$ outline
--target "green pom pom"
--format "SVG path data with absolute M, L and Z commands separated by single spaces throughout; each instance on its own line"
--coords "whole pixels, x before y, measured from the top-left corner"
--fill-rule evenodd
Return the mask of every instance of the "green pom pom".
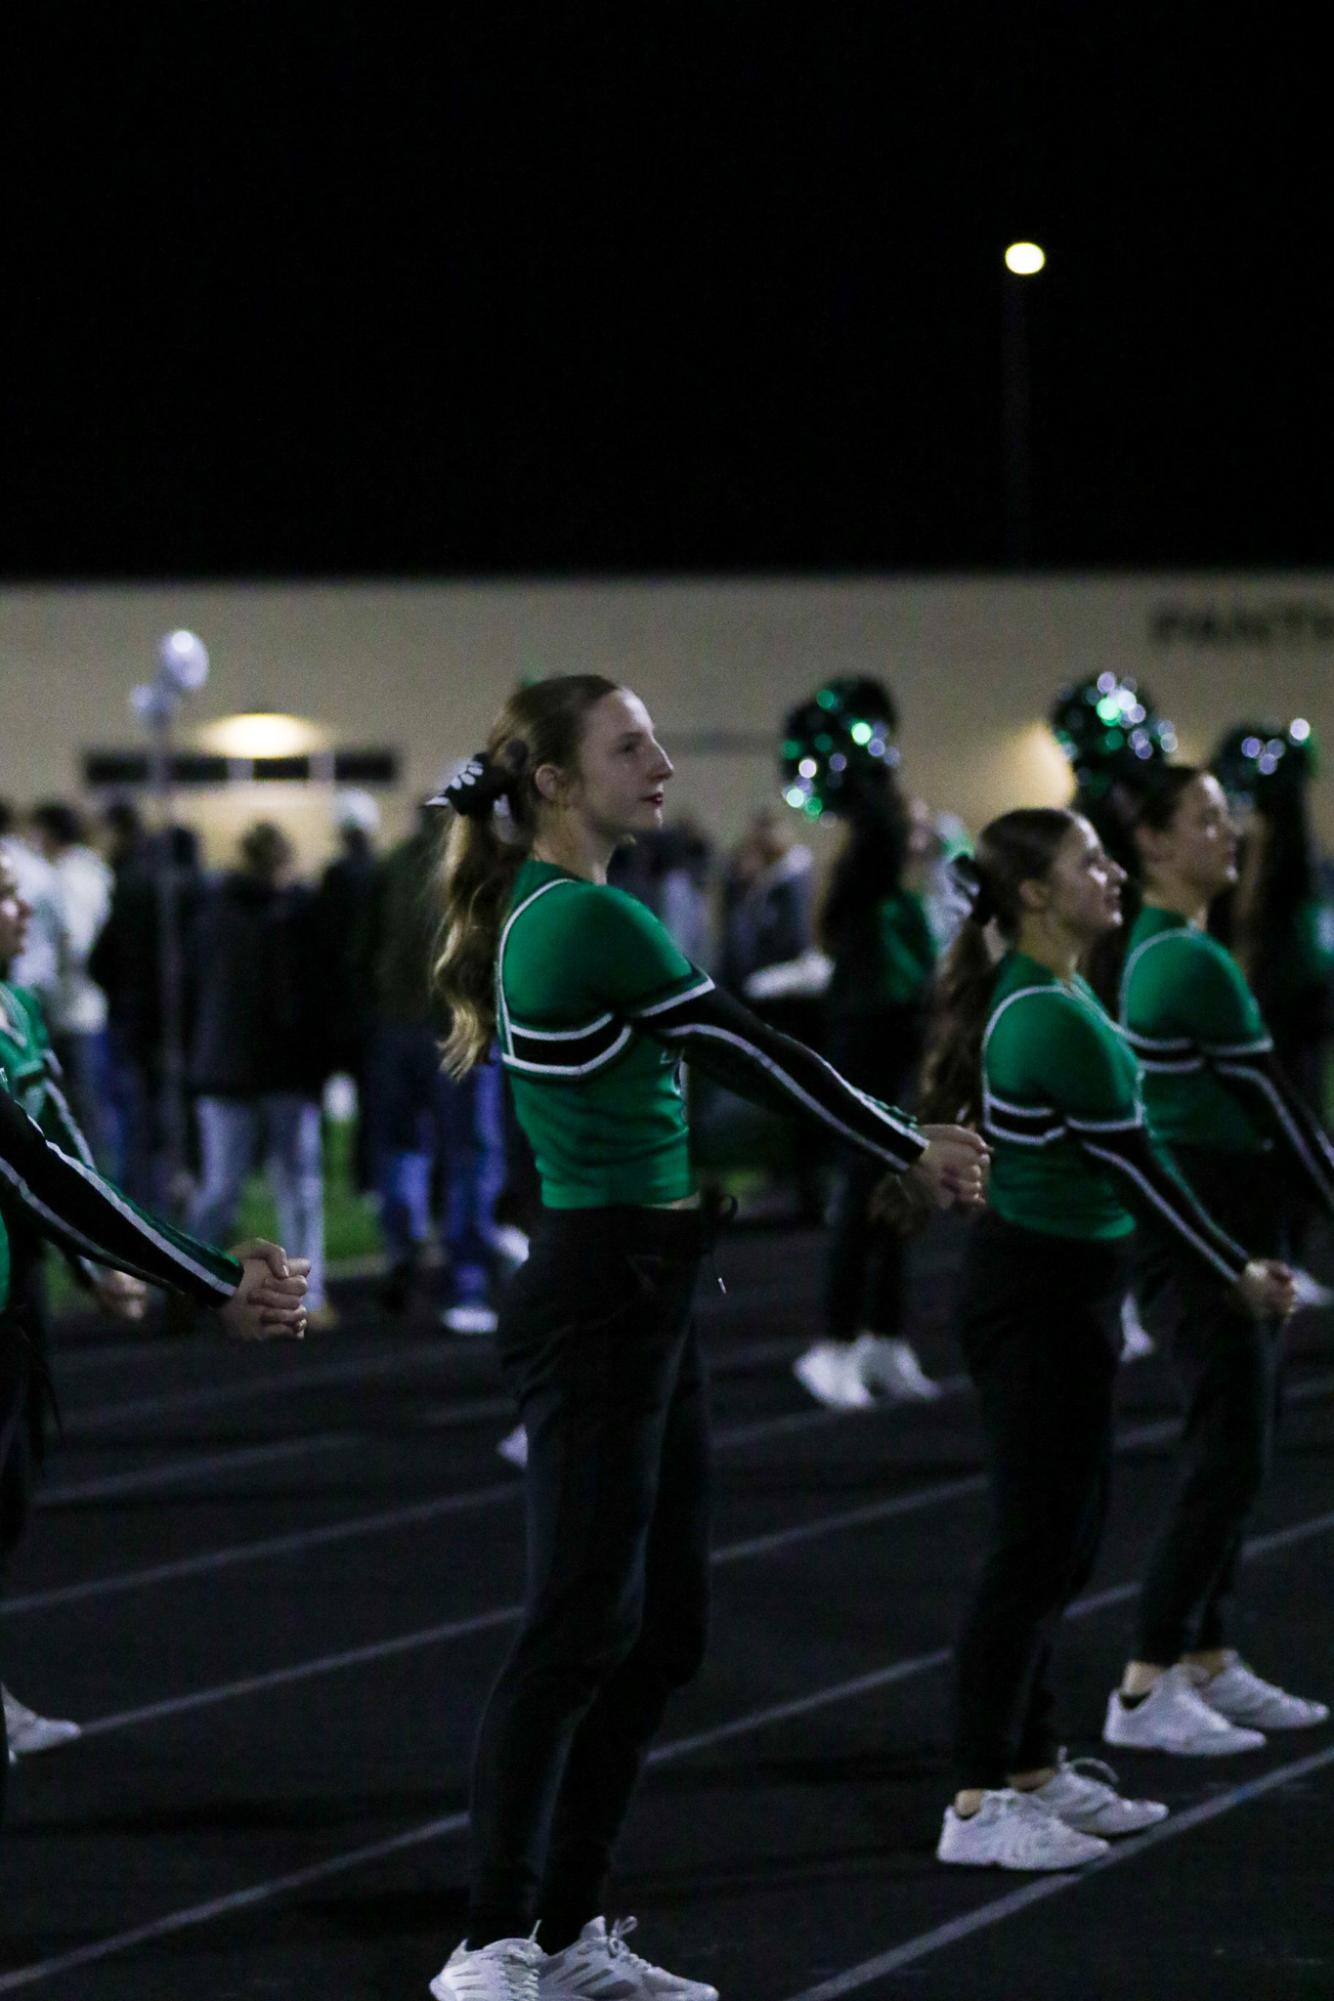
M 845 811 L 860 786 L 877 782 L 898 765 L 897 712 L 890 690 L 875 679 L 847 677 L 827 682 L 809 699 L 793 708 L 784 720 L 779 762 L 783 795 L 788 804 L 812 821 Z

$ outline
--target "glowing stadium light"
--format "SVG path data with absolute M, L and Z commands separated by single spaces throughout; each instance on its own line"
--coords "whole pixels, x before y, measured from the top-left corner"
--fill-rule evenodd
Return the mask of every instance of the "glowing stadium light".
M 324 733 L 315 725 L 300 716 L 269 710 L 253 710 L 217 719 L 198 731 L 202 747 L 230 757 L 245 759 L 309 754 L 325 747 Z
M 1016 276 L 1032 276 L 1042 271 L 1046 262 L 1045 253 L 1040 246 L 1032 242 L 1021 241 L 1009 244 L 1003 256 L 1007 269 Z

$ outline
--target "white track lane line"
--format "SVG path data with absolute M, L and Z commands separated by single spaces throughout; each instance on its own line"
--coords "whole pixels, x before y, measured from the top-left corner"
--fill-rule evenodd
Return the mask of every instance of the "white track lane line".
M 404 1345 L 382 1354 L 325 1362 L 311 1361 L 309 1348 L 296 1353 L 284 1349 L 282 1361 L 265 1372 L 231 1381 L 127 1399 L 118 1403 L 62 1404 L 69 1432 L 73 1439 L 123 1423 L 259 1400 L 371 1378 L 383 1378 L 442 1361 L 459 1346 L 458 1338 L 443 1332 L 433 1339 Z M 764 1285 L 698 1301 L 697 1312 L 711 1316 L 792 1298 L 791 1287 Z M 756 1343 L 751 1351 L 738 1351 L 738 1359 L 748 1352 L 767 1358 L 776 1348 L 785 1353 L 800 1343 L 795 1335 L 782 1342 Z M 213 1344 L 218 1361 L 224 1362 L 221 1342 Z M 57 1356 L 52 1365 L 58 1382 L 61 1366 Z
M 43 1487 L 36 1500 L 37 1509 L 44 1510 L 150 1494 L 194 1477 L 203 1479 L 318 1454 L 323 1451 L 342 1450 L 365 1444 L 366 1431 L 336 1430 L 280 1439 L 264 1445 L 236 1447 L 210 1454 L 202 1453 L 129 1472 Z
M 0 1620 L 61 1605 L 95 1599 L 296 1552 L 416 1524 L 483 1507 L 518 1502 L 524 1491 L 520 1480 L 512 1476 L 502 1483 L 460 1492 L 282 1535 L 223 1547 L 131 1571 L 11 1596 L 0 1603 Z M 843 1420 L 847 1413 L 813 1409 L 721 1429 L 713 1437 L 716 1452 L 823 1428 Z M 940 1379 L 942 1398 L 960 1393 L 968 1386 L 966 1377 Z
M 149 1395 L 111 1403 L 97 1402 L 72 1406 L 61 1400 L 66 1431 L 73 1443 L 100 1430 L 139 1420 L 275 1398 L 352 1383 L 381 1381 L 444 1361 L 447 1353 L 447 1337 L 442 1335 L 433 1341 L 409 1344 L 386 1353 L 322 1362 L 311 1361 L 309 1347 L 283 1349 L 281 1360 L 238 1380 Z M 59 1377 L 59 1362 L 52 1372 Z
M 44 1487 L 37 1497 L 38 1508 L 55 1508 L 149 1493 L 195 1475 L 211 1475 L 363 1445 L 366 1431 L 341 1428 L 283 1438 L 262 1445 L 230 1447 L 212 1454 L 202 1453 L 149 1468 Z M 485 1422 L 514 1422 L 513 1404 L 507 1396 L 495 1396 L 426 1413 L 412 1428 L 420 1434 L 460 1428 Z M 717 1359 L 711 1371 L 716 1381 L 775 1360 L 786 1360 L 801 1349 L 798 1337 L 754 1344 Z
M 522 1485 L 512 1479 L 480 1489 L 473 1489 L 317 1527 L 221 1548 L 95 1579 L 13 1595 L 0 1606 L 0 1620 L 70 1604 L 109 1597 L 324 1546 L 521 1499 Z M 843 1420 L 849 1414 L 815 1409 L 727 1428 L 715 1434 L 715 1449 L 722 1450 L 821 1428 Z M 899 1514 L 981 1490 L 985 1477 L 978 1472 L 873 1506 L 872 1519 L 884 1519 L 886 1508 Z M 1175 1430 L 1175 1420 L 1162 1420 L 1127 1431 L 1117 1442 L 1118 1452 L 1161 1441 Z M 1301 1402 L 1334 1390 L 1334 1376 L 1313 1379 L 1289 1392 L 1290 1402 Z M 960 1394 L 969 1387 L 966 1376 L 940 1379 L 942 1398 Z M 755 1551 L 773 1545 L 771 1536 L 755 1539 Z M 879 1405 L 879 1415 L 901 1406 Z
M 790 2001 L 836 2001 L 962 1940 L 972 1937 L 1030 1906 L 1069 1891 L 1160 1844 L 1175 1839 L 1231 1811 L 1334 1764 L 1334 1744 L 1273 1769 L 1255 1779 L 1243 1781 L 1193 1807 L 1177 1811 L 1145 1833 L 1116 1843 L 1107 1855 L 1077 1871 L 1049 1875 L 889 1949 L 790 1997 Z
M 316 1657 L 83 1722 L 82 1735 L 88 1739 L 212 1707 L 219 1704 L 465 1638 L 518 1620 L 522 1607 L 514 1604 L 438 1623 L 427 1628 Z M 825 1537 L 910 1515 L 982 1491 L 986 1482 L 980 1472 L 773 1531 L 722 1546 L 712 1553 L 711 1564 L 719 1567 L 766 1556 Z M 1118 1450 L 1128 1450 L 1177 1427 L 1160 1422 L 1128 1432 L 1118 1443 Z M 1321 1531 L 1334 1517 L 1316 1518 Z M 1124 1596 L 1135 1587 L 1113 1587 Z
M 314 1864 L 180 1910 L 0 1976 L 0 1994 L 13 1993 L 140 1946 L 272 1902 L 277 1898 L 463 1831 L 467 1822 L 467 1811 L 456 1811 L 382 1840 L 339 1853 Z M 948 1662 L 950 1649 L 941 1649 L 799 1697 L 765 1707 L 658 1746 L 648 1755 L 649 1766 L 667 1763 L 776 1724 L 790 1721 L 888 1686 Z M 1245 1561 L 1285 1548 L 1334 1527 L 1334 1512 L 1254 1540 L 1242 1550 Z M 1334 1758 L 1334 1746 L 1327 1751 L 1265 1775 L 1223 1798 L 1236 1804 Z M 1095 1595 L 1070 1608 L 1069 1617 L 1087 1616 L 1135 1594 L 1137 1580 Z M 1174 1816 L 1163 1828 L 1194 1824 L 1213 1815 L 1199 1808 Z M 1048 1894 L 1079 1879 L 1062 1876 L 1040 1886 Z M 1009 1909 L 1021 1907 L 1012 1897 L 1000 1901 Z M 1226 1803 L 1208 1802 L 1214 1812 L 1226 1810 Z M 1136 1848 L 1144 1846 L 1149 1836 L 1136 1838 Z

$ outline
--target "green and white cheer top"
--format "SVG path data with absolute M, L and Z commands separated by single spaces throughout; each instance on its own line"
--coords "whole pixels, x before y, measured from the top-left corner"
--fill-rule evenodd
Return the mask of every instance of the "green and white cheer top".
M 529 861 L 520 870 L 500 937 L 495 972 L 498 1053 L 511 1081 L 517 1115 L 537 1160 L 544 1204 L 551 1208 L 670 1204 L 696 1192 L 680 1071 L 683 1056 L 722 1079 L 733 1091 L 816 1123 L 902 1172 L 919 1157 L 926 1143 L 910 1118 L 856 1090 L 806 1047 L 774 1032 L 717 989 L 711 979 L 682 954 L 658 919 L 632 896 L 543 862 Z
M 118 1269 L 183 1292 L 205 1305 L 219 1307 L 233 1296 L 243 1272 L 237 1260 L 194 1239 L 143 1210 L 97 1172 L 85 1140 L 63 1094 L 59 1064 L 52 1052 L 39 999 L 26 989 L 0 981 L 0 1312 L 9 1304 L 12 1257 L 20 1239 L 42 1238 L 57 1244 L 86 1283 L 96 1280 L 98 1267 Z
M 1010 952 L 998 966 L 982 1048 L 983 1133 L 993 1151 L 989 1204 L 1001 1218 L 1035 1232 L 1090 1241 L 1122 1239 L 1133 1230 L 1137 1216 L 1150 1215 L 1173 1231 L 1184 1247 L 1227 1280 L 1241 1275 L 1248 1254 L 1211 1221 L 1174 1168 L 1154 1149 L 1147 1130 L 1137 1063 L 1120 1032 L 1082 977 L 1066 981 L 1023 953 Z
M 1238 963 L 1223 945 L 1175 911 L 1146 905 L 1132 926 L 1121 983 L 1120 1012 L 1127 1037 L 1143 1070 L 1146 1105 L 1155 1138 L 1168 1145 L 1250 1157 L 1277 1146 L 1308 1189 L 1327 1210 L 1334 1210 L 1334 1149 L 1310 1108 L 1299 1097 L 1275 1060 L 1272 1041 L 1257 1002 Z

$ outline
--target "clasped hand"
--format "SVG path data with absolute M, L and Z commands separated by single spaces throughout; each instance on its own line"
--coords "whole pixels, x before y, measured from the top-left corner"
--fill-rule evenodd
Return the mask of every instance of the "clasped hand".
M 990 1155 L 984 1141 L 971 1129 L 955 1125 L 924 1125 L 921 1129 L 928 1146 L 915 1164 L 902 1174 L 888 1174 L 877 1187 L 871 1203 L 871 1217 L 906 1233 L 922 1226 L 933 1211 L 955 1206 L 978 1207 L 985 1203 Z
M 230 1337 L 255 1342 L 277 1338 L 303 1339 L 306 1329 L 306 1311 L 303 1303 L 311 1260 L 288 1257 L 282 1247 L 264 1240 L 252 1239 L 235 1246 L 231 1254 L 242 1262 L 243 1276 L 234 1295 L 220 1310 L 219 1317 Z

